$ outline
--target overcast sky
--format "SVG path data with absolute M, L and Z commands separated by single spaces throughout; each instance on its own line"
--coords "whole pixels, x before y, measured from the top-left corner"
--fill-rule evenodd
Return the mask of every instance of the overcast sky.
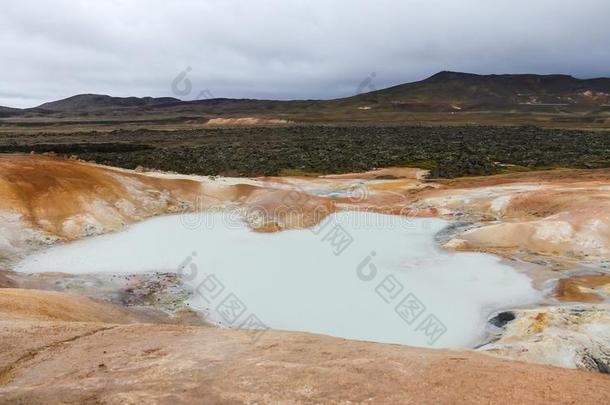
M 376 88 L 422 79 L 443 69 L 479 73 L 565 73 L 584 78 L 610 75 L 610 0 L 377 0 L 373 1 L 345 0 L 102 0 L 89 1 L 77 0 L 8 0 L 0 5 L 0 106 L 27 107 L 81 93 L 98 93 L 119 96 L 176 96 L 183 99 L 207 97 L 292 98 L 331 98 L 353 95 L 362 81 L 375 71 L 374 84 Z

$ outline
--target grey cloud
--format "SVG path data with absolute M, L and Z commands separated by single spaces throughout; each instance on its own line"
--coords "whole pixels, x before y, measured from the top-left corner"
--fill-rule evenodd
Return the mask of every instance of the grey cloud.
M 85 92 L 102 93 L 120 96 L 171 96 L 171 80 L 189 65 L 189 77 L 195 89 L 210 89 L 217 97 L 290 98 L 328 98 L 352 95 L 361 81 L 373 71 L 377 73 L 375 84 L 378 88 L 424 78 L 440 70 L 455 70 L 479 73 L 566 73 L 581 77 L 610 76 L 610 3 L 604 0 L 514 0 L 510 2 L 495 2 L 486 0 L 379 0 L 374 2 L 353 0 L 217 0 L 189 1 L 133 0 L 128 2 L 113 0 L 90 2 L 71 0 L 43 1 L 22 0 L 3 4 L 0 16 L 0 105 L 28 107 L 47 101 Z

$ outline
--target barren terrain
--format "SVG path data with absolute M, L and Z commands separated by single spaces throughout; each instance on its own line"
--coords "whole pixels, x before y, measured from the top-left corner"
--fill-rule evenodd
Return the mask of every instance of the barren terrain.
M 514 402 L 591 403 L 607 403 L 610 397 L 608 376 L 498 359 L 474 352 L 429 350 L 344 340 L 300 333 L 267 332 L 253 345 L 247 332 L 165 325 L 132 324 L 128 325 L 18 321 L 3 321 L 0 330 L 1 347 L 10 347 L 9 355 L 5 352 L 1 358 L 4 368 L 0 368 L 0 401 L 4 403 L 139 403 L 156 401 L 160 403 L 357 403 L 406 403 L 410 404 L 467 402 L 477 404 Z
M 52 131 L 28 133 L 18 132 L 3 133 L 0 137 L 0 152 L 40 153 L 53 152 L 65 156 L 77 156 L 82 159 L 116 167 L 131 169 L 145 167 L 188 174 L 236 176 L 287 176 L 361 172 L 381 167 L 418 167 L 431 170 L 432 178 L 452 178 L 560 168 L 610 168 L 610 138 L 607 131 L 597 132 L 523 127 L 473 126 L 444 127 L 364 125 L 292 125 L 242 127 L 238 126 L 208 126 L 198 129 L 159 131 L 145 129 L 130 131 L 125 130 L 59 133 Z
M 439 181 L 424 180 L 425 170 L 398 168 L 333 176 L 234 178 L 189 176 L 155 171 L 132 171 L 44 155 L 5 155 L 0 158 L 0 328 L 0 403 L 45 403 L 49 401 L 127 403 L 155 400 L 162 402 L 264 402 L 283 401 L 326 402 L 427 403 L 450 402 L 460 398 L 473 403 L 523 402 L 602 403 L 610 401 L 610 381 L 606 375 L 610 362 L 610 325 L 608 263 L 610 240 L 610 171 L 606 169 L 545 171 Z M 476 352 L 471 350 L 434 350 L 345 340 L 302 333 L 266 331 L 255 341 L 251 331 L 227 330 L 197 325 L 196 315 L 181 307 L 171 278 L 136 279 L 124 282 L 93 279 L 78 280 L 61 274 L 40 276 L 15 273 L 9 270 L 18 259 L 45 246 L 110 232 L 149 217 L 168 213 L 236 209 L 256 232 L 274 232 L 312 226 L 330 213 L 343 210 L 364 210 L 408 216 L 443 217 L 457 224 L 437 238 L 448 249 L 494 252 L 514 261 L 548 294 L 540 307 L 510 309 L 490 320 L 496 334 Z M 154 304 L 156 296 L 174 304 Z M 503 360 L 494 356 L 522 360 L 528 363 Z M 287 215 L 284 205 L 298 209 Z
M 483 75 L 444 71 L 420 81 L 401 84 L 389 88 L 362 93 L 363 90 L 374 90 L 374 82 L 369 82 L 369 87 L 355 89 L 345 97 L 331 100 L 268 100 L 216 98 L 209 92 L 203 92 L 195 99 L 184 101 L 171 97 L 118 97 L 96 94 L 80 94 L 60 100 L 50 101 L 34 108 L 18 109 L 0 106 L 0 132 L 14 131 L 34 133 L 42 131 L 73 131 L 153 128 L 162 130 L 175 129 L 204 128 L 210 124 L 262 124 L 283 125 L 289 122 L 304 124 L 358 124 L 362 123 L 410 125 L 533 125 L 550 128 L 607 130 L 609 121 L 610 81 L 606 78 L 584 80 L 565 75 L 538 75 L 532 74 Z

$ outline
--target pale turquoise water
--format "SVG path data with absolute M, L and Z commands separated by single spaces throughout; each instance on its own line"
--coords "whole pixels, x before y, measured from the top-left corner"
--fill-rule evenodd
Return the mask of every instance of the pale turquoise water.
M 200 290 L 191 299 L 191 306 L 209 311 L 209 319 L 225 326 L 238 327 L 254 315 L 272 329 L 307 331 L 354 339 L 437 347 L 472 347 L 483 337 L 486 318 L 494 311 L 534 302 L 540 298 L 529 278 L 503 263 L 494 255 L 445 252 L 436 247 L 434 235 L 448 224 L 445 220 L 433 219 L 411 219 L 409 223 L 400 217 L 358 212 L 334 214 L 313 230 L 300 230 L 269 234 L 254 234 L 242 223 L 218 213 L 208 214 L 203 222 L 194 214 L 186 217 L 170 216 L 152 219 L 128 228 L 121 232 L 54 247 L 45 252 L 30 257 L 19 264 L 18 270 L 26 272 L 107 273 L 180 272 L 192 288 Z

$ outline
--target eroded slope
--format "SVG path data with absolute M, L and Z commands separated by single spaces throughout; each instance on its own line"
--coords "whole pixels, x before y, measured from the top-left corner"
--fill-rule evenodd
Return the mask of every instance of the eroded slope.
M 234 208 L 258 232 L 308 227 L 336 210 L 359 209 L 413 216 L 439 216 L 466 222 L 470 225 L 449 235 L 447 247 L 495 252 L 510 258 L 545 260 L 540 283 L 547 286 L 559 277 L 565 280 L 542 308 L 516 309 L 496 339 L 482 349 L 497 355 L 536 362 L 603 371 L 608 362 L 608 279 L 603 277 L 609 245 L 610 171 L 564 171 L 435 182 L 425 181 L 418 170 L 391 169 L 363 174 L 320 178 L 305 177 L 245 179 L 196 177 L 155 172 L 139 173 L 76 161 L 37 155 L 0 156 L 0 256 L 1 267 L 10 268 L 9 258 L 19 257 L 44 243 L 74 240 L 94 234 L 110 232 L 150 216 L 185 211 Z M 118 322 L 142 321 L 133 314 L 77 296 L 27 290 L 0 290 L 0 402 L 42 403 L 56 401 L 124 403 L 155 400 L 177 402 L 197 400 L 237 402 L 304 401 L 407 403 L 434 403 L 461 400 L 476 403 L 534 402 L 581 403 L 604 403 L 610 400 L 608 376 L 502 360 L 471 351 L 438 351 L 344 340 L 299 333 L 266 332 L 254 343 L 250 332 L 174 325 L 137 324 L 117 327 Z M 20 281 L 8 272 L 0 275 L 0 287 L 15 287 Z M 595 278 L 574 273 L 584 270 L 596 273 Z M 593 294 L 595 305 L 586 303 Z

